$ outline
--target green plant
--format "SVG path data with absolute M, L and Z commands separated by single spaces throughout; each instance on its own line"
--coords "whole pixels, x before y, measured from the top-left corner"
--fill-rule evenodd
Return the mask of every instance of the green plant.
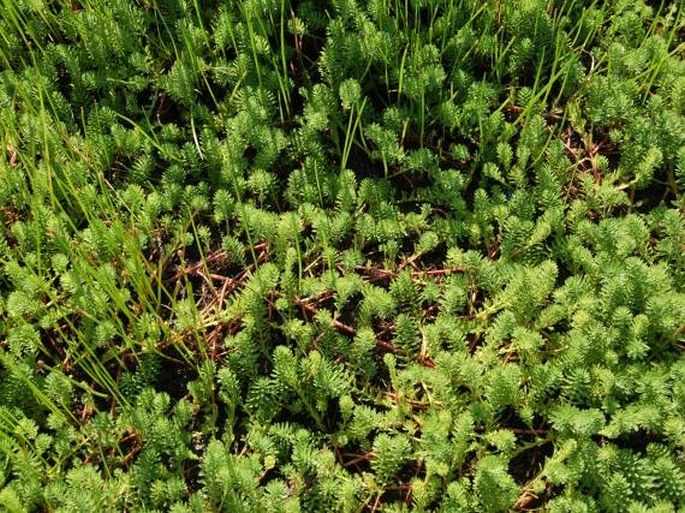
M 0 452 L 0 506 L 9 511 L 346 511 L 678 511 L 685 506 L 685 259 L 685 65 L 682 58 L 685 18 L 679 2 L 544 0 L 288 1 L 284 0 L 4 1 L 0 5 Z

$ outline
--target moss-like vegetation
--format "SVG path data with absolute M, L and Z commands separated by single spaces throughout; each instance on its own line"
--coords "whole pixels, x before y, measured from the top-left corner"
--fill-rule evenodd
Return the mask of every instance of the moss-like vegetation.
M 236 0 L 1 0 L 0 5 L 0 504 L 3 511 L 252 512 L 676 512 L 685 509 L 685 13 L 682 1 L 609 0 Z

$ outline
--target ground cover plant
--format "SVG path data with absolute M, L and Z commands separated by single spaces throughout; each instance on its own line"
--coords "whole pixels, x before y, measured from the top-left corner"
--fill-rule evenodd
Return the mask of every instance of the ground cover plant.
M 0 8 L 0 504 L 4 511 L 267 512 L 662 512 L 685 511 L 685 17 L 681 1 L 600 0 L 236 0 L 2 0 Z

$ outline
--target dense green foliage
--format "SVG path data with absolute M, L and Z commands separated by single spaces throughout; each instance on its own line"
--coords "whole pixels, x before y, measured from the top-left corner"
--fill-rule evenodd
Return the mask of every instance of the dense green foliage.
M 0 507 L 5 511 L 340 512 L 489 512 L 533 510 L 556 512 L 685 512 L 685 10 L 679 1 L 477 0 L 237 0 L 3 0 L 0 4 L 0 452 Z

